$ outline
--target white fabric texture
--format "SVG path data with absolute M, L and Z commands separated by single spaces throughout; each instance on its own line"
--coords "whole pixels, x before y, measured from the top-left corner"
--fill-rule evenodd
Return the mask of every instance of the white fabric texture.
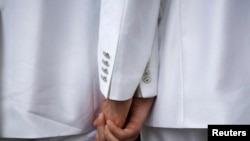
M 94 141 L 95 139 L 95 132 L 96 134 L 95 130 L 89 132 L 88 133 L 76 135 L 64 136 L 56 137 L 46 138 L 30 139 L 19 139 L 15 138 L 17 139 L 13 138 L 0 138 L 0 141 Z
M 0 137 L 23 138 L 37 138 L 59 136 L 73 135 L 83 133 L 87 133 L 95 129 L 91 123 L 96 116 L 102 96 L 99 89 L 97 62 L 97 51 L 100 5 L 99 0 L 3 0 L 4 4 L 1 10 L 1 22 L 0 69 L 0 73 L 1 77 L 0 82 L 1 89 L 0 96 Z
M 144 127 L 143 127 L 141 131 L 141 141 L 207 141 L 207 130 L 205 129 L 185 129 L 165 128 Z
M 190 0 L 167 0 L 162 2 L 162 17 L 159 26 L 160 35 L 159 36 L 160 67 L 159 71 L 158 94 L 147 124 L 156 127 L 193 128 L 207 128 L 207 124 L 250 124 L 250 62 L 250 8 L 250 0 L 223 0 L 219 1 L 215 0 L 204 1 Z

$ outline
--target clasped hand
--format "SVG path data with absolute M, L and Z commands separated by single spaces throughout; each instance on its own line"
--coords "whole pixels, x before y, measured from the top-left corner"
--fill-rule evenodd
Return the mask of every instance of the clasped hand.
M 93 124 L 97 129 L 96 137 L 96 141 L 135 141 L 138 137 L 141 128 L 146 119 L 154 100 L 154 98 L 135 98 L 125 101 L 116 101 L 105 99 L 102 103 L 101 109 L 101 113 L 99 115 L 95 120 Z

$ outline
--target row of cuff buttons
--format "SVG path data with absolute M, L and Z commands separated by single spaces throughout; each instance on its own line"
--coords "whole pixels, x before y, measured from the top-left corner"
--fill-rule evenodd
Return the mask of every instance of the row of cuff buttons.
M 110 59 L 110 54 L 107 52 L 103 51 L 103 55 L 105 58 L 106 59 L 102 59 L 102 63 L 103 63 L 105 67 L 102 67 L 102 72 L 106 75 L 101 75 L 102 80 L 105 82 L 107 82 L 107 75 L 109 74 L 108 70 L 109 64 L 108 60 Z
M 102 67 L 102 72 L 106 75 L 101 75 L 102 80 L 105 82 L 107 82 L 107 76 L 109 73 L 108 71 L 109 63 L 108 61 L 110 58 L 110 54 L 107 52 L 103 51 L 103 56 L 107 59 L 109 59 L 107 60 L 103 59 L 102 58 L 102 63 L 103 63 L 105 67 Z M 151 82 L 151 80 L 150 73 L 151 73 L 149 69 L 150 65 L 149 67 L 149 63 L 147 63 L 143 76 L 142 81 L 143 79 L 143 82 L 147 84 Z
M 149 63 L 147 63 L 143 76 L 142 81 L 143 79 L 143 82 L 147 84 L 151 82 L 151 80 L 150 73 L 151 73 L 149 69 L 150 65 L 149 67 Z

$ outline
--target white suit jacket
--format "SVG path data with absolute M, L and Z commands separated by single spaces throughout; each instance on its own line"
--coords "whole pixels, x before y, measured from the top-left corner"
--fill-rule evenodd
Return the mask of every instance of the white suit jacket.
M 105 97 L 115 100 L 126 100 L 132 97 L 137 88 L 139 83 L 141 84 L 139 88 L 143 97 L 152 97 L 156 95 L 157 73 L 157 52 L 157 41 L 155 37 L 157 24 L 159 4 L 150 0 L 101 0 L 101 7 L 100 21 L 99 34 L 99 39 L 98 54 L 100 85 L 101 90 Z
M 250 124 L 250 24 L 250 0 L 244 0 L 157 0 L 103 0 L 103 4 L 100 22 L 99 51 L 99 62 L 110 54 L 109 63 L 110 63 L 109 74 L 101 78 L 101 89 L 105 96 L 114 99 L 123 100 L 132 97 L 134 91 L 137 87 L 141 88 L 141 96 L 146 97 L 150 97 L 158 94 L 156 100 L 146 125 L 157 127 L 190 128 L 206 128 L 208 124 Z M 153 57 L 148 66 L 154 61 L 154 67 L 146 67 L 151 53 L 151 56 L 157 55 L 159 57 Z M 153 81 L 147 81 L 147 85 L 142 82 L 145 75 Z M 152 53 L 156 45 L 158 53 Z M 154 70 L 150 74 L 142 70 Z M 100 53 L 104 51 L 104 56 Z M 157 78 L 150 76 L 155 75 Z M 146 87 L 148 91 L 144 91 Z
M 0 96 L 0 137 L 25 138 L 35 138 L 70 135 L 89 132 L 95 129 L 92 125 L 92 121 L 96 116 L 100 101 L 102 96 L 99 91 L 97 65 L 97 52 L 99 13 L 100 6 L 98 0 L 1 0 L 1 5 L 0 32 L 1 36 L 0 47 L 0 73 L 1 77 L 0 82 L 1 87 Z

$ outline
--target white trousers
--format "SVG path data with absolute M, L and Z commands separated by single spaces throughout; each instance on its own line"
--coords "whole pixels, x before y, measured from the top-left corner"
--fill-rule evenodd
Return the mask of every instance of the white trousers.
M 0 141 L 94 141 L 95 139 L 95 132 L 96 134 L 95 130 L 90 132 L 89 133 L 76 135 L 66 136 L 55 137 L 47 138 L 31 139 L 16 139 L 12 138 L 14 139 L 6 138 L 0 138 Z
M 143 127 L 142 131 L 141 132 L 141 141 L 207 141 L 207 129 L 190 129 L 184 128 L 186 129 L 174 128 L 161 128 L 147 127 Z

